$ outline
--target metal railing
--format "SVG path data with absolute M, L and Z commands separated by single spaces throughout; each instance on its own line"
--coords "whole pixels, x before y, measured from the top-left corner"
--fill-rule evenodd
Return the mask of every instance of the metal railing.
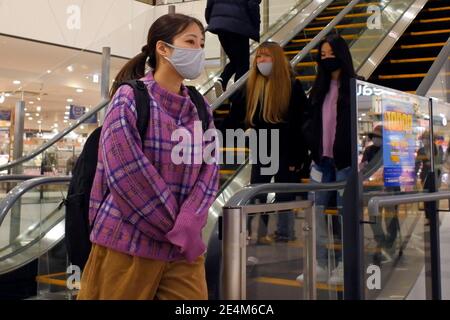
M 424 96 L 427 94 L 436 78 L 439 74 L 442 68 L 449 58 L 450 54 L 450 36 L 445 45 L 432 65 L 424 79 L 421 82 L 416 92 L 417 95 Z
M 305 244 L 303 254 L 305 263 L 304 282 L 304 295 L 305 299 L 312 300 L 316 300 L 316 269 L 315 228 L 315 209 L 312 201 L 294 201 L 290 202 L 267 204 L 245 205 L 235 207 L 226 205 L 223 209 L 223 239 L 222 244 L 223 248 L 222 271 L 222 298 L 228 300 L 241 300 L 246 299 L 246 268 L 247 256 L 246 252 L 247 220 L 249 215 L 265 212 L 299 209 L 303 209 L 305 223 L 303 228 Z M 250 193 L 247 189 L 242 193 Z
M 434 202 L 441 200 L 450 199 L 450 191 L 439 191 L 441 192 L 421 193 L 404 195 L 388 196 L 377 196 L 370 199 L 368 205 L 368 209 L 369 215 L 378 215 L 381 207 L 391 206 L 403 204 L 409 204 L 423 202 L 427 203 L 425 208 L 429 222 L 429 230 L 428 237 L 429 246 L 424 246 L 430 248 L 429 257 L 431 278 L 431 282 L 426 286 L 427 290 L 427 297 L 436 300 L 442 299 L 441 284 L 440 257 L 439 213 Z M 428 277 L 426 277 L 426 281 L 428 281 Z
M 45 184 L 65 184 L 69 183 L 72 177 L 68 176 L 61 176 L 59 177 L 43 177 L 31 179 L 24 182 L 14 188 L 7 194 L 5 198 L 0 201 L 0 227 L 9 211 L 23 195 L 32 189 Z
M 102 102 L 90 111 L 78 119 L 75 124 L 67 128 L 63 131 L 41 146 L 29 154 L 25 156 L 8 163 L 0 166 L 0 171 L 7 170 L 18 165 L 22 164 L 28 160 L 32 159 L 46 150 L 52 146 L 56 143 L 61 139 L 81 125 L 88 119 L 93 116 L 102 109 L 108 105 L 109 100 L 103 100 Z

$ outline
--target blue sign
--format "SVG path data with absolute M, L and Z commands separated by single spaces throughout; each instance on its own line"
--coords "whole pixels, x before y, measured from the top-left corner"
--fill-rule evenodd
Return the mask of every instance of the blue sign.
M 7 121 L 11 121 L 11 111 L 9 110 L 0 110 L 0 120 Z
M 415 182 L 415 137 L 413 133 L 413 126 L 414 108 L 413 104 L 398 100 L 383 98 L 382 103 L 383 133 L 383 151 L 384 173 L 384 185 L 387 187 L 395 187 L 414 186 Z
M 86 113 L 86 107 L 73 105 L 70 105 L 70 112 L 69 119 L 73 120 L 77 120 L 78 119 Z M 86 120 L 85 123 L 90 124 L 96 124 L 97 122 L 97 114 L 94 114 L 94 115 Z

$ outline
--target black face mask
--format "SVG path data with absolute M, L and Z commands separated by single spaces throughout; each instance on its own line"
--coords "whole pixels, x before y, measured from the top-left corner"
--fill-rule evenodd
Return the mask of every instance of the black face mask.
M 341 64 L 339 60 L 336 58 L 327 58 L 322 60 L 321 59 L 321 64 L 325 70 L 331 73 L 341 68 Z

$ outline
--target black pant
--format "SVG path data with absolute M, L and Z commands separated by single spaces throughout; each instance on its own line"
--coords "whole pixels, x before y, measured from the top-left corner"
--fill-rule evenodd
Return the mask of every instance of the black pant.
M 235 75 L 234 80 L 236 81 L 248 71 L 250 63 L 249 61 L 250 57 L 250 51 L 249 38 L 238 34 L 224 31 L 218 33 L 219 40 L 222 46 L 230 61 L 225 67 L 220 77 L 222 80 L 222 84 L 225 91 L 227 85 L 234 73 Z
M 292 172 L 288 170 L 288 166 L 280 164 L 279 170 L 274 176 L 275 183 L 300 183 L 300 172 Z M 251 178 L 250 180 L 251 184 L 259 184 L 270 183 L 273 176 L 271 175 L 262 175 L 261 170 L 262 166 L 258 164 L 252 165 Z M 269 216 L 265 214 L 260 215 L 260 219 L 261 218 L 258 230 L 258 238 L 262 237 L 267 235 L 267 231 Z M 289 194 L 277 193 L 275 196 L 275 202 L 291 201 L 295 200 L 295 195 Z M 254 199 L 262 203 L 266 203 L 267 199 L 267 194 L 262 195 L 258 196 Z M 251 223 L 253 216 L 250 216 L 247 221 L 247 229 L 250 236 L 252 232 L 251 227 Z M 282 236 L 288 237 L 288 234 Z

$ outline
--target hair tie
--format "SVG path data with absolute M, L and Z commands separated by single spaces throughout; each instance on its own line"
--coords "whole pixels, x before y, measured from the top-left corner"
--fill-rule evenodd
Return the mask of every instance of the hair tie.
M 141 50 L 141 52 L 146 54 L 147 56 L 148 54 L 148 45 L 144 45 Z

